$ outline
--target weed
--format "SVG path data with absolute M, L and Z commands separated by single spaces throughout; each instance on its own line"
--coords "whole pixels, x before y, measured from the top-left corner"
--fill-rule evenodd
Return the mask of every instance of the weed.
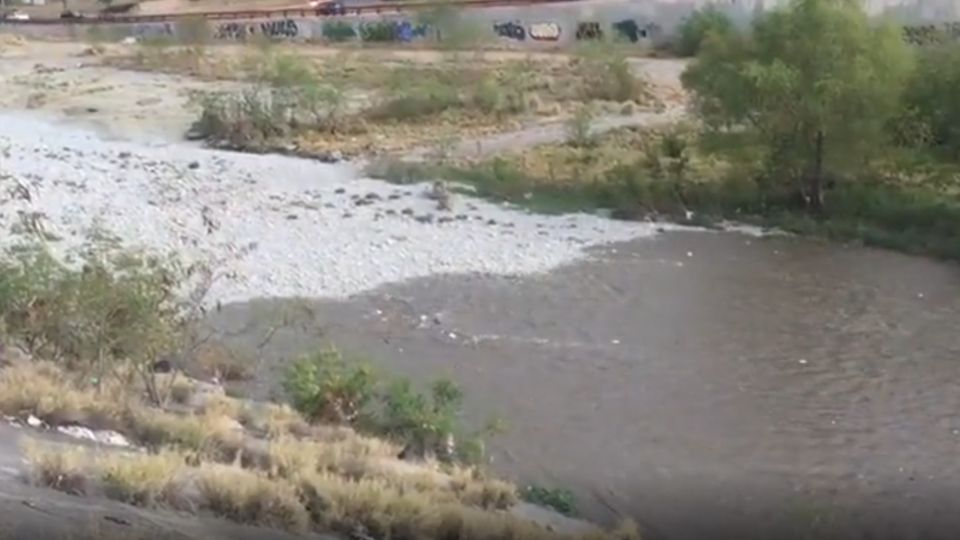
M 733 23 L 726 14 L 713 5 L 695 11 L 684 20 L 679 27 L 677 33 L 678 37 L 674 45 L 675 54 L 686 57 L 696 56 L 699 52 L 702 44 L 707 37 L 712 34 L 724 35 L 734 31 Z
M 359 421 L 373 399 L 377 381 L 371 369 L 365 365 L 350 366 L 337 349 L 331 348 L 310 355 L 295 363 L 288 373 L 284 383 L 285 388 L 291 397 L 295 407 L 306 415 L 308 419 L 339 424 L 347 424 Z
M 576 514 L 576 501 L 573 493 L 568 490 L 561 488 L 549 488 L 533 485 L 529 485 L 520 490 L 520 496 L 524 501 L 553 509 L 567 516 L 571 516 Z
M 566 125 L 567 135 L 567 143 L 576 148 L 586 148 L 593 145 L 593 139 L 591 129 L 594 116 L 591 106 L 585 104 L 578 108 L 572 116 L 568 120 Z
M 141 455 L 114 455 L 101 458 L 100 473 L 106 495 L 110 498 L 138 506 L 153 506 L 160 503 L 169 497 L 174 486 L 172 483 L 178 470 L 184 466 L 183 456 L 171 451 L 164 451 L 157 454 Z

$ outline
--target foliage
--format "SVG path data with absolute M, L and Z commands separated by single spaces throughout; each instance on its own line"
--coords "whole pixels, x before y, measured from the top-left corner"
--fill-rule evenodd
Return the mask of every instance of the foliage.
M 898 141 L 906 146 L 918 147 L 927 146 L 942 150 L 956 160 L 960 160 L 960 102 L 957 98 L 956 90 L 960 85 L 960 45 L 953 43 L 936 45 L 919 50 L 917 66 L 908 84 L 904 98 L 904 112 L 895 125 L 895 135 Z
M 825 177 L 862 166 L 871 153 L 883 144 L 886 125 L 897 112 L 898 102 L 912 63 L 908 48 L 892 25 L 873 25 L 853 0 L 794 0 L 787 6 L 756 20 L 749 36 L 710 34 L 699 56 L 683 75 L 683 85 L 695 92 L 695 104 L 702 119 L 713 129 L 732 127 L 754 133 L 765 143 L 767 174 L 774 179 L 794 183 L 813 210 L 822 210 Z
M 520 490 L 519 495 L 524 501 L 541 506 L 553 509 L 564 515 L 571 516 L 576 515 L 576 499 L 572 492 L 566 489 L 560 488 L 547 488 L 535 485 L 529 485 Z
M 83 254 L 81 270 L 74 270 L 59 263 L 43 248 L 35 246 L 17 253 L 12 260 L 0 263 L 0 310 L 3 326 L 9 336 L 26 347 L 31 354 L 59 362 L 101 381 L 127 361 L 144 370 L 160 355 L 176 348 L 181 327 L 179 306 L 174 297 L 180 269 L 168 261 L 128 253 L 114 254 L 101 249 L 93 249 Z
M 696 56 L 700 51 L 702 44 L 709 35 L 714 34 L 721 36 L 732 34 L 735 30 L 732 22 L 726 14 L 715 6 L 711 5 L 694 12 L 682 22 L 677 31 L 677 40 L 675 44 L 675 50 L 678 55 L 686 57 Z
M 567 143 L 577 148 L 585 148 L 591 146 L 593 142 L 591 128 L 594 117 L 593 111 L 590 106 L 585 104 L 579 107 L 568 120 L 566 125 L 567 133 Z
M 377 380 L 372 370 L 366 365 L 349 365 L 337 349 L 331 348 L 307 356 L 294 364 L 284 380 L 284 388 L 291 397 L 294 407 L 305 415 L 309 420 L 340 424 L 348 424 L 362 420 L 375 395 Z
M 371 118 L 377 120 L 411 120 L 441 113 L 452 108 L 460 107 L 463 103 L 457 81 L 457 74 L 453 72 L 446 73 L 424 72 L 408 67 L 394 69 L 385 85 L 383 101 L 368 113 Z
M 590 99 L 616 101 L 643 100 L 646 85 L 632 73 L 628 60 L 622 49 L 610 40 L 590 40 L 579 45 L 576 56 L 573 61 L 573 66 L 580 80 L 582 99 Z
M 311 129 L 334 134 L 345 129 L 344 116 L 347 96 L 339 82 L 323 82 L 315 67 L 306 59 L 293 53 L 276 53 L 269 47 L 265 47 L 257 54 L 246 59 L 245 67 L 253 79 L 253 86 L 237 92 L 206 94 L 200 100 L 201 115 L 192 129 L 206 138 L 223 142 L 232 147 L 253 149 L 265 146 L 272 140 L 288 135 L 300 129 Z
M 460 439 L 462 443 L 456 450 L 460 459 L 469 463 L 479 463 L 484 457 L 482 438 L 500 432 L 500 424 L 492 421 L 475 433 L 464 433 L 459 421 L 463 398 L 462 390 L 449 379 L 441 378 L 433 381 L 427 394 L 416 391 L 409 379 L 401 377 L 386 379 L 379 376 L 366 364 L 351 362 L 335 349 L 331 348 L 305 356 L 293 364 L 286 373 L 284 387 L 296 409 L 310 421 L 346 425 L 389 437 L 421 449 L 436 448 L 449 438 Z

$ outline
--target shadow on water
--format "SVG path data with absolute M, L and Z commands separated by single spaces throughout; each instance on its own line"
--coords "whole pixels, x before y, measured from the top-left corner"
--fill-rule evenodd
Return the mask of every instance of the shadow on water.
M 960 310 L 960 272 L 956 266 L 885 252 L 778 237 L 760 239 L 732 234 L 678 232 L 596 250 L 597 258 L 545 275 L 526 277 L 441 276 L 384 287 L 343 302 L 310 302 L 308 324 L 278 330 L 262 352 L 256 381 L 244 389 L 262 397 L 274 392 L 284 365 L 305 349 L 329 342 L 369 358 L 382 369 L 420 379 L 448 374 L 464 386 L 472 422 L 496 413 L 507 421 L 508 432 L 493 443 L 494 469 L 521 480 L 573 488 L 586 515 L 604 521 L 626 513 L 667 538 L 759 537 L 800 538 L 934 538 L 941 530 L 958 530 L 960 519 L 953 510 L 960 498 L 960 406 L 957 321 Z M 224 330 L 248 329 L 236 342 L 252 351 L 289 300 L 227 306 L 213 321 Z

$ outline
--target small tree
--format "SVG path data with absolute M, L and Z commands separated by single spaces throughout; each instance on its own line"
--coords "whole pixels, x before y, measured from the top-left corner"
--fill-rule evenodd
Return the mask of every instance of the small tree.
M 861 165 L 870 151 L 880 147 L 886 123 L 896 115 L 902 90 L 911 68 L 911 53 L 896 29 L 888 25 L 872 25 L 855 0 L 794 0 L 787 6 L 757 19 L 748 35 L 709 33 L 698 57 L 683 75 L 684 86 L 696 93 L 695 105 L 700 115 L 712 128 L 735 127 L 755 136 L 766 152 L 768 171 L 775 179 L 796 182 L 811 211 L 822 210 L 824 178 L 827 172 L 842 172 L 843 166 Z

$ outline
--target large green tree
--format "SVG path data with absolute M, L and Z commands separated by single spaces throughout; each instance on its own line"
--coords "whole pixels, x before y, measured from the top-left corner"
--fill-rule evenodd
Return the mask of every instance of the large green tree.
M 742 129 L 762 146 L 766 159 L 766 173 L 772 180 L 795 183 L 812 211 L 822 210 L 825 178 L 831 173 L 841 173 L 863 164 L 872 151 L 882 147 L 886 124 L 898 113 L 900 97 L 911 70 L 913 56 L 895 26 L 871 22 L 855 0 L 796 0 L 755 20 L 749 32 L 707 35 L 699 54 L 683 75 L 683 84 L 694 93 L 694 104 L 701 118 L 713 129 Z

